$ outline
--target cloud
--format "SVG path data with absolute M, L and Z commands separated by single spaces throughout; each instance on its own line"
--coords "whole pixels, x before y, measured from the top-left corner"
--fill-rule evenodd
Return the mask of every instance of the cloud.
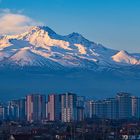
M 10 11 L 12 10 L 6 9 L 0 9 L 0 35 L 4 35 L 15 34 L 21 33 L 25 31 L 31 26 L 36 26 L 43 25 L 43 23 L 36 21 L 29 17 L 25 15 L 20 12 L 14 13 Z

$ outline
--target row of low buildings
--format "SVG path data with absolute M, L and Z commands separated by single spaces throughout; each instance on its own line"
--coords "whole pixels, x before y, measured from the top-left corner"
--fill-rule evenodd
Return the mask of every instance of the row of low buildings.
M 85 104 L 87 118 L 91 118 L 95 117 L 109 119 L 129 119 L 133 118 L 140 119 L 140 98 L 135 96 L 131 96 L 131 94 L 125 93 L 118 93 L 116 97 L 114 98 L 110 98 L 103 100 L 94 101 L 92 100 L 86 101 L 86 106 Z
M 84 96 L 77 96 L 76 94 L 70 93 L 67 93 L 63 94 L 49 94 L 47 100 L 45 95 L 35 94 L 27 95 L 26 98 L 15 100 L 9 101 L 8 103 L 0 105 L 0 119 L 3 120 L 23 121 L 34 122 L 46 120 L 51 121 L 60 121 L 65 122 L 78 121 L 82 121 L 87 118 L 91 118 L 91 119 L 96 117 L 106 119 L 126 119 L 133 118 L 140 119 L 140 99 L 139 97 L 131 96 L 130 94 L 126 93 L 118 93 L 116 97 L 114 98 L 110 98 L 103 100 L 86 100 Z

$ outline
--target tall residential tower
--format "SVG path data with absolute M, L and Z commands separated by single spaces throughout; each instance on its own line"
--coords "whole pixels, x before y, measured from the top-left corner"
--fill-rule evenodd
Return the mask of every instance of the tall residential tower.
M 33 94 L 31 95 L 27 95 L 26 98 L 27 114 L 27 121 L 32 122 L 41 121 L 45 119 L 46 117 L 46 96 L 44 95 L 37 94 Z

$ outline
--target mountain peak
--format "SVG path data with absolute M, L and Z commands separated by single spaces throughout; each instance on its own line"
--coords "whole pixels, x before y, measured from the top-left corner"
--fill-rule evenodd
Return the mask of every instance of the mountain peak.
M 117 54 L 116 54 L 113 56 L 112 57 L 113 60 L 118 63 L 127 64 L 135 65 L 136 64 L 140 64 L 140 60 L 138 60 L 133 56 L 126 51 L 124 50 L 119 51 Z
M 34 32 L 42 30 L 46 32 L 49 32 L 47 33 L 51 35 L 52 34 L 56 34 L 52 29 L 47 26 L 33 26 L 29 28 L 29 31 L 36 31 Z
M 68 35 L 70 37 L 84 37 L 82 35 L 76 32 L 74 32 Z
M 127 51 L 123 50 L 122 50 L 118 52 L 118 55 L 129 55 L 129 53 Z

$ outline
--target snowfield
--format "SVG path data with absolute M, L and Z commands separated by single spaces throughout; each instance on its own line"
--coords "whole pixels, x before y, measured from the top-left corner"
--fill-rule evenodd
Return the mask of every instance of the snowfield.
M 125 51 L 119 51 L 111 49 L 105 47 L 100 44 L 97 44 L 86 39 L 81 35 L 77 33 L 74 33 L 64 36 L 56 34 L 53 30 L 48 27 L 31 27 L 29 30 L 24 33 L 18 35 L 14 35 L 4 36 L 0 38 L 0 66 L 11 65 L 16 67 L 17 66 L 22 67 L 26 66 L 33 67 L 31 66 L 42 67 L 46 67 L 50 69 L 69 68 L 80 68 L 84 69 L 95 70 L 96 66 L 99 70 L 103 68 L 111 68 L 109 67 L 116 68 L 120 67 L 129 66 L 140 65 L 140 54 L 131 54 Z

